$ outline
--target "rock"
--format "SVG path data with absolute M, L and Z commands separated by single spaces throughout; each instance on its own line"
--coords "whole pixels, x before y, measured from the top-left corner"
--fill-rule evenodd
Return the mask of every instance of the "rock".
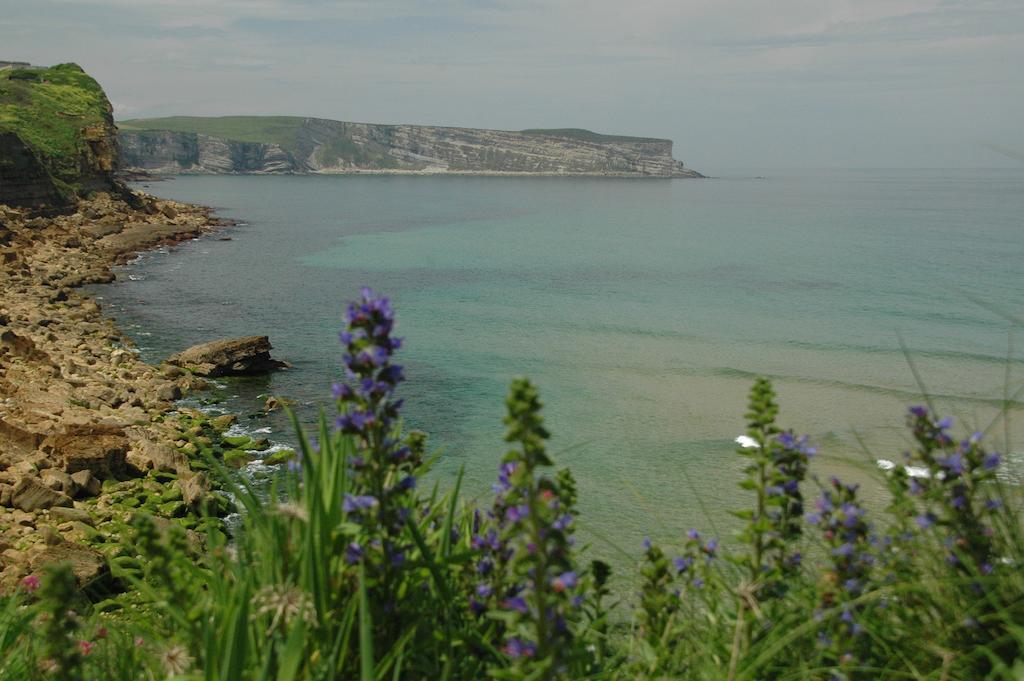
M 100 553 L 84 546 L 71 543 L 63 543 L 55 546 L 50 546 L 35 554 L 29 561 L 29 565 L 33 572 L 40 570 L 45 565 L 56 563 L 69 563 L 79 586 L 83 586 L 104 576 L 107 571 L 106 561 Z
M 172 220 L 177 218 L 178 214 L 176 209 L 168 203 L 161 203 L 158 207 L 159 211 L 167 218 Z
M 50 451 L 62 461 L 65 472 L 72 474 L 83 470 L 89 470 L 99 478 L 114 477 L 123 473 L 125 466 L 125 458 L 129 444 L 122 427 L 97 424 L 87 425 L 70 427 L 62 434 L 48 437 L 43 444 L 44 451 Z
M 38 528 L 38 531 L 44 542 L 48 545 L 53 546 L 58 545 L 63 543 L 63 539 L 58 531 L 47 525 L 43 525 Z
M 208 496 L 210 489 L 209 482 L 205 474 L 199 473 L 187 478 L 179 478 L 176 483 L 181 491 L 184 503 L 190 508 L 197 509 Z
M 251 336 L 247 337 L 214 341 L 194 346 L 167 359 L 167 363 L 184 368 L 200 376 L 247 375 L 264 373 L 274 370 L 289 367 L 287 363 L 273 359 L 270 355 L 271 345 L 267 336 Z
M 263 463 L 266 465 L 279 465 L 284 464 L 292 460 L 297 456 L 295 450 L 285 449 L 273 452 L 263 459 Z
M 245 466 L 250 460 L 250 456 L 246 451 L 238 449 L 232 449 L 224 452 L 223 457 L 224 463 L 235 468 L 240 468 Z
M 78 486 L 70 475 L 58 469 L 47 469 L 40 472 L 40 479 L 46 486 L 53 490 L 66 493 L 68 496 L 75 497 L 78 491 Z
M 58 506 L 71 507 L 72 503 L 71 498 L 64 494 L 53 490 L 43 484 L 39 479 L 25 476 L 20 478 L 12 491 L 12 505 L 26 512 Z
M 88 512 L 82 509 L 62 507 L 55 507 L 50 509 L 50 516 L 63 522 L 64 521 L 79 522 L 91 526 L 95 524 Z
M 0 552 L 0 557 L 3 557 L 3 562 L 9 565 L 22 565 L 27 562 L 25 553 L 12 548 L 8 548 Z
M 399 171 L 573 175 L 621 175 L 637 177 L 702 177 L 672 157 L 673 141 L 666 139 L 638 138 L 599 135 L 583 130 L 545 130 L 509 131 L 413 125 L 388 125 L 346 122 L 321 119 L 305 119 L 298 133 L 302 139 L 317 140 L 309 153 L 293 154 L 274 142 L 245 142 L 188 131 L 124 130 L 119 131 L 122 170 L 163 174 L 186 172 L 213 173 L 286 173 L 376 171 Z M 339 154 L 332 149 L 340 142 L 353 153 Z
M 177 384 L 171 383 L 160 387 L 157 391 L 157 395 L 159 399 L 166 401 L 174 401 L 180 399 L 182 396 L 182 390 Z
M 11 485 L 0 483 L 0 507 L 8 507 L 12 505 L 12 494 L 14 489 Z
M 76 472 L 71 475 L 72 479 L 78 487 L 79 495 L 92 497 L 100 494 L 102 486 L 100 480 L 95 477 L 90 470 L 82 470 Z
M 126 463 L 130 471 L 138 475 L 143 475 L 151 470 L 178 473 L 188 470 L 188 457 L 168 445 L 149 441 L 142 441 L 136 443 L 126 456 Z
M 210 424 L 219 431 L 227 430 L 237 419 L 236 415 L 228 413 L 230 414 L 225 414 L 215 417 L 210 420 Z

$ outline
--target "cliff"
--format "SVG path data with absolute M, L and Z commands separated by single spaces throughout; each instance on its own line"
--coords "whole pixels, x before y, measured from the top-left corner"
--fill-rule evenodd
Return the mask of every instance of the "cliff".
M 0 68 L 0 202 L 10 205 L 32 207 L 68 204 L 91 191 L 113 189 L 113 175 L 117 162 L 117 143 L 111 105 L 99 84 L 75 64 L 62 64 L 47 68 L 19 66 Z
M 164 174 L 191 173 L 327 173 L 394 172 L 702 177 L 672 157 L 672 140 L 604 135 L 577 129 L 505 131 L 432 126 L 364 124 L 312 118 L 239 116 L 218 118 L 179 117 L 125 121 L 120 126 L 121 169 L 125 171 Z

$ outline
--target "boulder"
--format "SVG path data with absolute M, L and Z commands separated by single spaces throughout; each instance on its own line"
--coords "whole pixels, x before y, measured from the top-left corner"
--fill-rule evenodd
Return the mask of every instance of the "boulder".
M 285 362 L 273 359 L 270 355 L 271 345 L 267 336 L 250 336 L 248 337 L 214 341 L 194 346 L 167 359 L 167 363 L 186 369 L 200 376 L 248 375 L 264 373 L 290 366 Z
M 65 472 L 72 474 L 89 469 L 98 478 L 116 477 L 124 472 L 126 454 L 130 445 L 121 427 L 111 425 L 88 424 L 66 428 L 64 433 L 50 436 L 43 442 L 43 449 L 52 453 L 55 458 L 61 461 Z
M 94 521 L 86 510 L 77 508 L 59 507 L 54 507 L 50 509 L 50 516 L 59 521 L 80 522 L 90 526 L 94 525 Z
M 102 489 L 102 483 L 94 476 L 90 470 L 83 470 L 75 472 L 70 476 L 78 487 L 79 496 L 87 496 L 91 497 L 99 495 Z
M 144 475 L 151 470 L 178 473 L 189 470 L 188 457 L 184 454 L 165 444 L 144 440 L 135 443 L 133 447 L 126 456 L 126 463 L 130 472 L 139 475 Z
M 58 469 L 47 469 L 40 472 L 39 476 L 42 482 L 52 490 L 62 492 L 72 497 L 76 495 L 78 490 L 78 486 L 70 475 Z
M 37 478 L 25 476 L 20 478 L 11 493 L 11 501 L 13 506 L 27 512 L 59 506 L 69 507 L 73 504 L 71 498 L 60 492 L 51 489 L 45 485 Z
M 37 571 L 47 564 L 60 563 L 65 563 L 69 564 L 79 586 L 92 582 L 103 576 L 107 569 L 106 561 L 100 553 L 84 546 L 70 543 L 64 543 L 47 547 L 33 556 L 28 563 L 32 571 Z
M 183 501 L 188 507 L 199 510 L 202 503 L 206 500 L 209 495 L 210 489 L 210 484 L 205 474 L 199 473 L 186 478 L 179 478 L 176 482 L 182 494 Z

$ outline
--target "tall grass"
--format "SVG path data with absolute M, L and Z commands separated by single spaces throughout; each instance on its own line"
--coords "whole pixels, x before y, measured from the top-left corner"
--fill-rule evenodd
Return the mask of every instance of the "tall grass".
M 402 432 L 396 391 L 404 377 L 392 360 L 401 343 L 391 336 L 393 316 L 387 302 L 368 291 L 349 310 L 344 333 L 346 380 L 334 387 L 336 415 L 321 414 L 319 432 L 307 434 L 295 423 L 301 456 L 263 491 L 209 462 L 242 509 L 241 526 L 230 535 L 212 528 L 197 548 L 179 527 L 136 516 L 125 549 L 138 559 L 121 562 L 116 575 L 132 588 L 136 605 L 116 618 L 93 612 L 60 567 L 25 582 L 19 594 L 0 602 L 0 678 L 273 680 L 384 679 L 1024 679 L 1024 561 L 1019 495 L 996 475 L 1005 462 L 976 433 L 955 439 L 950 422 L 919 406 L 907 413 L 915 445 L 907 457 L 917 477 L 899 465 L 886 475 L 891 501 L 883 513 L 871 514 L 860 504 L 857 486 L 813 477 L 815 450 L 805 439 L 776 424 L 778 409 L 770 383 L 760 379 L 752 388 L 747 418 L 752 447 L 737 450 L 749 463 L 740 487 L 749 505 L 736 511 L 745 527 L 728 550 L 696 529 L 683 539 L 679 556 L 648 542 L 637 555 L 641 583 L 612 602 L 607 564 L 581 562 L 574 539 L 576 487 L 569 471 L 553 469 L 538 391 L 524 378 L 513 383 L 506 403 L 509 450 L 501 460 L 490 507 L 472 507 L 459 496 L 461 477 L 447 495 L 417 487 L 430 466 L 423 434 Z

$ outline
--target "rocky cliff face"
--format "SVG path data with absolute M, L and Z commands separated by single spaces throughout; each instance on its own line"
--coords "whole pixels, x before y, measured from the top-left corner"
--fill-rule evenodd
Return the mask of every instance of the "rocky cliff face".
M 525 131 L 520 132 L 413 125 L 380 125 L 316 119 L 297 119 L 288 144 L 269 142 L 241 142 L 196 132 L 140 129 L 121 130 L 119 134 L 123 170 L 159 173 L 300 173 L 409 172 L 577 175 L 614 175 L 668 177 L 702 177 L 672 157 L 672 140 L 605 136 L 578 130 Z
M 45 166 L 32 149 L 25 144 L 19 136 L 12 132 L 0 133 L 0 204 L 21 206 L 53 205 L 63 202 L 65 197 L 58 189 Z
M 123 131 L 119 133 L 119 143 L 123 170 L 161 174 L 194 173 L 222 174 L 229 173 L 289 173 L 302 172 L 293 157 L 276 144 L 272 144 L 226 140 L 202 134 L 147 130 L 143 131 Z
M 45 68 L 32 67 L 0 70 L 0 203 L 30 207 L 50 207 L 69 203 L 90 192 L 115 188 L 114 174 L 117 164 L 117 141 L 110 103 L 99 84 L 74 63 Z

